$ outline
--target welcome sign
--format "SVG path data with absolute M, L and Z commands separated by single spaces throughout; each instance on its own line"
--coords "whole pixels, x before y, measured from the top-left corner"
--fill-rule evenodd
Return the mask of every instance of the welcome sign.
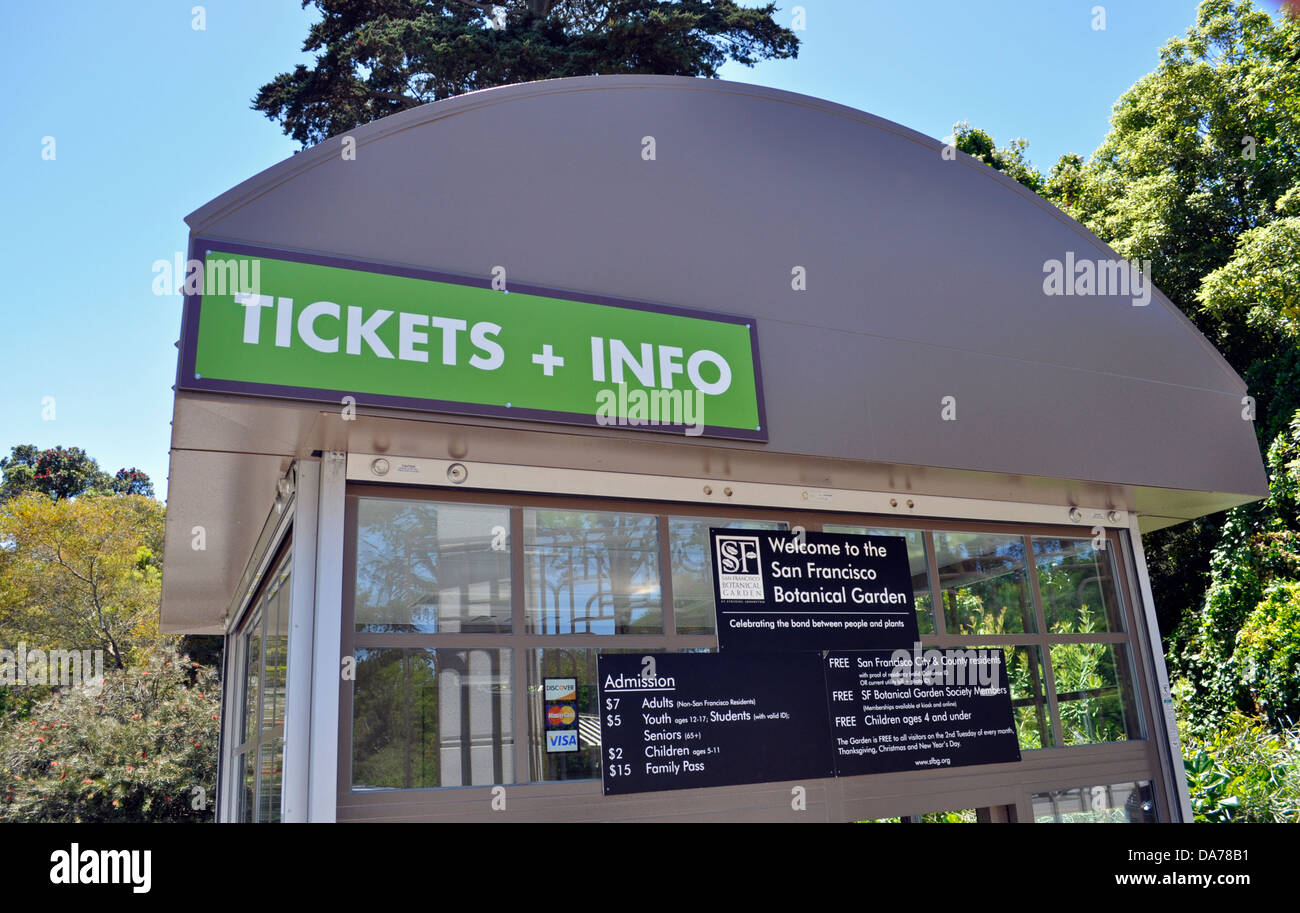
M 178 388 L 319 401 L 343 405 L 350 396 L 357 404 L 766 441 L 756 330 L 753 319 L 513 284 L 494 289 L 492 278 L 473 279 L 424 270 L 366 264 L 198 239 L 187 294 Z

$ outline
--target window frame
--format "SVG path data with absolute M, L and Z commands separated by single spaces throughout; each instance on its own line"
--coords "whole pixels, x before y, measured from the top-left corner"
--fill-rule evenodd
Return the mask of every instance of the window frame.
M 265 709 L 264 689 L 266 672 L 267 598 L 283 593 L 286 631 L 284 655 L 285 681 L 280 690 L 281 703 L 287 693 L 288 665 L 288 615 L 292 584 L 293 557 L 291 536 L 287 534 L 275 549 L 274 555 L 228 639 L 228 643 L 233 646 L 230 669 L 230 731 L 233 735 L 226 755 L 232 770 L 230 785 L 233 794 L 228 809 L 231 821 L 261 823 L 262 752 L 264 748 L 279 741 L 281 762 L 283 766 L 284 719 L 270 727 L 262 727 L 262 716 Z M 249 642 L 255 627 L 260 637 L 257 707 L 257 725 L 251 738 L 246 735 L 246 717 L 249 695 L 248 657 Z M 251 820 L 245 817 L 244 766 L 247 762 L 254 765 L 254 787 L 251 802 L 253 813 Z M 281 765 L 281 807 L 276 821 L 283 815 L 283 769 Z
M 1037 648 L 1054 745 L 1022 751 L 1022 756 L 1048 767 L 1111 758 L 1135 772 L 1114 781 L 1150 779 L 1162 794 L 1172 787 L 1156 753 L 1160 720 L 1153 718 L 1151 683 L 1156 680 L 1144 643 L 1145 620 L 1127 561 L 1131 552 L 1123 537 L 1128 530 L 1106 527 L 1102 532 L 1113 566 L 1123 630 L 1083 634 L 1049 634 L 1033 550 L 1033 537 L 1095 539 L 1088 527 L 998 520 L 975 520 L 653 500 L 402 485 L 350 481 L 346 486 L 342 610 L 342 654 L 353 655 L 356 649 L 398 646 L 438 648 L 510 648 L 515 783 L 507 786 L 544 789 L 605 804 L 598 779 L 532 781 L 526 663 L 533 650 L 568 649 L 667 651 L 717 649 L 717 634 L 677 634 L 668 519 L 674 517 L 726 518 L 772 522 L 819 532 L 826 525 L 922 531 L 927 554 L 934 633 L 920 637 L 923 648 L 1033 646 Z M 511 634 L 395 634 L 357 633 L 354 624 L 357 504 L 362 497 L 492 505 L 510 510 L 512 630 Z M 645 513 L 658 517 L 660 585 L 665 629 L 652 634 L 527 634 L 524 613 L 524 509 Z M 1027 587 L 1037 631 L 1007 635 L 947 634 L 933 533 L 942 531 L 1016 535 L 1025 543 Z M 1065 746 L 1050 647 L 1074 642 L 1120 644 L 1126 648 L 1127 711 L 1135 734 L 1120 742 Z M 431 809 L 465 802 L 445 794 L 481 790 L 487 787 L 443 787 L 379 792 L 351 790 L 352 686 L 346 680 L 340 685 L 338 794 L 340 819 L 379 817 L 400 797 L 418 795 L 417 804 Z M 1033 775 L 1007 799 L 1027 821 L 1031 793 L 1065 785 Z M 867 781 L 896 776 L 926 778 L 926 772 L 872 775 Z M 964 768 L 973 784 L 983 771 L 976 767 Z

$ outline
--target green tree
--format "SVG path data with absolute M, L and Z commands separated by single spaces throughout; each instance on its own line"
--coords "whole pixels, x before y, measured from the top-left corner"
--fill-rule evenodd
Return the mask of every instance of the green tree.
M 1282 725 L 1296 713 L 1296 660 L 1300 658 L 1300 644 L 1290 640 L 1295 632 L 1294 580 L 1300 579 L 1300 410 L 1287 430 L 1278 435 L 1267 456 L 1271 495 L 1264 501 L 1230 510 L 1211 559 L 1210 584 L 1203 609 L 1185 620 L 1178 634 L 1179 647 L 1170 657 L 1174 672 L 1189 684 L 1183 698 L 1193 732 L 1206 733 L 1218 728 L 1233 710 L 1267 714 L 1275 725 Z
M 1248 384 L 1256 403 L 1256 429 L 1263 450 L 1270 446 L 1300 404 L 1300 363 L 1295 344 L 1283 334 L 1285 309 L 1275 308 L 1276 320 L 1261 320 L 1262 313 L 1240 305 L 1253 290 L 1242 280 L 1260 258 L 1275 261 L 1292 241 L 1289 228 L 1275 224 L 1293 214 L 1300 174 L 1300 22 L 1289 16 L 1275 18 L 1244 0 L 1204 0 L 1186 36 L 1169 41 L 1161 51 L 1159 66 L 1118 99 L 1108 136 L 1076 178 L 1067 164 L 1060 167 L 1055 189 L 1067 211 L 1127 258 L 1151 261 L 1154 281 L 1217 347 Z M 1150 534 L 1144 540 L 1161 629 L 1167 637 L 1183 619 L 1199 614 L 1212 581 L 1210 555 L 1224 532 L 1225 516 L 1221 514 Z
M 0 503 L 30 491 L 41 492 L 56 500 L 94 493 L 138 494 L 153 497 L 154 490 L 148 476 L 137 468 L 121 469 L 113 477 L 102 471 L 96 461 L 80 448 L 59 446 L 42 450 L 33 445 L 17 445 L 11 448 L 11 456 L 0 459 Z
M 107 664 L 118 669 L 157 648 L 164 641 L 158 631 L 163 527 L 163 505 L 140 495 L 53 500 L 35 491 L 0 503 L 0 633 L 7 643 L 22 641 L 41 648 L 104 649 Z
M 1264 597 L 1248 615 L 1237 635 L 1233 659 L 1236 679 L 1247 693 L 1257 712 L 1265 716 L 1273 726 L 1279 729 L 1300 717 L 1300 581 L 1279 581 L 1267 589 Z
M 1035 193 L 1042 193 L 1045 188 L 1044 177 L 1029 163 L 1026 153 L 1028 142 L 1021 138 L 1014 139 L 1008 146 L 998 148 L 990 134 L 963 121 L 954 125 L 953 132 L 955 148 L 1006 174 Z
M 1229 261 L 1242 234 L 1277 218 L 1276 204 L 1300 179 L 1300 68 L 1296 67 L 1300 24 L 1290 18 L 1275 19 L 1246 0 L 1204 0 L 1186 37 L 1169 41 L 1161 51 L 1160 65 L 1118 100 L 1111 130 L 1087 167 L 1087 191 L 1082 202 L 1081 220 L 1125 256 L 1152 260 L 1161 289 L 1194 318 L 1196 294 L 1205 275 Z M 1220 328 L 1215 322 L 1199 319 L 1197 324 L 1214 335 Z
M 749 66 L 763 59 L 796 57 L 799 41 L 792 31 L 774 22 L 775 4 L 749 8 L 728 0 L 501 0 L 497 3 L 460 0 L 302 0 L 316 5 L 323 17 L 312 26 L 302 49 L 316 53 L 315 63 L 277 76 L 259 90 L 252 107 L 280 123 L 285 133 L 306 146 L 402 110 L 479 89 L 543 79 L 602 74 L 658 74 L 715 77 L 720 66 L 730 59 Z

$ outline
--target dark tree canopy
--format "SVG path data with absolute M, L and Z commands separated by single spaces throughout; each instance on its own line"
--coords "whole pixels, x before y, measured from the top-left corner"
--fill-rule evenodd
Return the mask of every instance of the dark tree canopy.
M 57 500 L 76 497 L 85 494 L 135 494 L 153 497 L 154 489 L 148 476 L 137 468 L 121 469 L 111 476 L 100 469 L 98 463 L 79 447 L 64 448 L 59 446 L 42 450 L 33 445 L 17 445 L 12 447 L 10 457 L 0 458 L 0 503 L 30 490 L 42 492 Z
M 649 74 L 715 77 L 720 66 L 730 60 L 750 66 L 763 59 L 797 57 L 798 37 L 774 21 L 775 3 L 747 9 L 730 0 L 503 0 L 497 4 L 454 0 L 307 0 L 323 13 L 304 42 L 303 51 L 316 52 L 316 65 L 280 74 L 259 90 L 252 107 L 280 123 L 285 133 L 306 146 L 407 108 L 484 88 L 552 78 L 614 74 Z

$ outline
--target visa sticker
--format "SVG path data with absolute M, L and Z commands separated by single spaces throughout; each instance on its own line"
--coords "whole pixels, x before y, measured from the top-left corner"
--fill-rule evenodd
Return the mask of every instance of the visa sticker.
M 576 730 L 546 732 L 546 753 L 575 752 L 579 751 L 578 734 Z

